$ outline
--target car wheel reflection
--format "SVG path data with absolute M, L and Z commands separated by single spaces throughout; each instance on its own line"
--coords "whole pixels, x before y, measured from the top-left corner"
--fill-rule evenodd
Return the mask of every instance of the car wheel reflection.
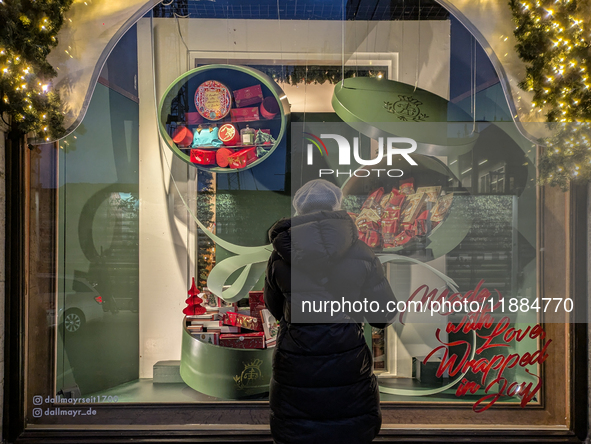
M 83 313 L 78 310 L 73 309 L 66 311 L 63 322 L 66 333 L 74 333 L 80 330 L 80 329 L 85 323 L 85 319 Z

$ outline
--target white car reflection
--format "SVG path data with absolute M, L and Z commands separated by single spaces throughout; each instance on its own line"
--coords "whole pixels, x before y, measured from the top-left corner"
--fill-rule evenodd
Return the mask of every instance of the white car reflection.
M 69 334 L 77 333 L 88 322 L 102 318 L 104 314 L 102 305 L 104 301 L 102 297 L 89 281 L 85 279 L 67 276 L 57 278 L 58 292 L 59 296 L 56 305 L 58 306 L 57 315 L 57 324 L 63 334 Z M 55 325 L 55 310 L 48 310 L 48 325 Z M 49 276 L 42 276 L 41 279 L 49 279 Z

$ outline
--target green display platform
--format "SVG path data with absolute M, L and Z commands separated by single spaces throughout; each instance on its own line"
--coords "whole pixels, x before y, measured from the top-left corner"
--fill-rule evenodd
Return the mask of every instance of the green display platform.
M 197 391 L 210 396 L 225 399 L 238 399 L 252 397 L 265 394 L 269 391 L 269 385 L 272 374 L 272 358 L 275 348 L 259 349 L 238 349 L 218 346 L 209 344 L 196 339 L 183 327 L 180 374 L 184 382 L 190 387 Z

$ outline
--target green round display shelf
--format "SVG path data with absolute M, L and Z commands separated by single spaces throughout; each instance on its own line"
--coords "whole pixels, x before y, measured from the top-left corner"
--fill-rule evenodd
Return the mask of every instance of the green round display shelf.
M 183 328 L 180 371 L 181 377 L 188 386 L 201 393 L 221 399 L 236 399 L 251 398 L 268 393 L 272 370 L 272 356 L 275 348 L 257 349 L 241 349 L 218 346 L 201 341 L 191 336 L 187 329 Z
M 258 70 L 246 66 L 213 64 L 196 68 L 180 76 L 168 87 L 161 100 L 158 111 L 159 131 L 165 143 L 177 157 L 196 168 L 217 173 L 234 173 L 254 167 L 269 157 L 282 141 L 288 128 L 290 116 L 290 107 L 284 92 L 274 80 Z M 255 131 L 251 139 L 244 139 L 240 133 L 247 128 Z M 212 135 L 212 143 L 198 137 L 197 132 L 206 134 L 215 131 Z M 235 134 L 236 138 L 226 137 L 229 130 L 231 136 Z

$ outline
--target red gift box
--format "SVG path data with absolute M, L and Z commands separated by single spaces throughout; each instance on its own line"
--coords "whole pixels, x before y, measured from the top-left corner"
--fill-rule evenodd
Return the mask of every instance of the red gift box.
M 249 349 L 260 349 L 265 348 L 265 339 L 264 332 L 260 332 L 256 333 L 236 334 L 221 334 L 219 340 L 219 345 L 226 347 L 234 348 Z
M 235 101 L 237 107 L 241 108 L 247 106 L 259 103 L 263 101 L 263 95 L 262 90 L 260 85 L 255 85 L 250 87 L 240 89 L 233 92 L 234 97 Z
M 224 143 L 224 145 L 230 146 L 237 145 L 240 140 L 240 134 L 238 130 L 234 125 L 230 124 L 225 124 L 220 127 L 218 134 L 219 139 Z
M 260 112 L 262 116 L 266 119 L 271 119 L 276 116 L 279 111 L 279 106 L 276 99 L 273 97 L 268 97 L 263 100 L 260 106 Z
M 233 122 L 247 121 L 260 120 L 258 107 L 251 107 L 247 108 L 234 108 L 230 110 L 231 116 Z
M 190 154 L 190 161 L 197 164 L 202 165 L 214 165 L 216 162 L 216 152 L 213 150 L 191 149 Z
M 196 125 L 203 122 L 203 117 L 197 112 L 186 112 L 185 115 L 185 123 L 188 125 Z
M 225 325 L 235 326 L 255 331 L 263 331 L 262 323 L 255 317 L 245 315 L 235 312 L 227 312 L 222 319 L 222 323 Z
M 257 160 L 256 151 L 256 147 L 249 147 L 238 151 L 228 156 L 229 167 L 237 169 L 243 168 Z
M 188 147 L 192 143 L 193 137 L 193 132 L 185 126 L 179 126 L 174 132 L 172 138 L 173 142 L 175 143 L 180 147 Z
M 219 148 L 216 153 L 216 161 L 217 165 L 224 168 L 229 166 L 229 156 L 231 156 L 235 151 L 231 149 L 225 148 Z
M 264 295 L 263 291 L 249 291 L 249 298 L 250 316 L 257 318 L 262 326 L 263 320 L 261 313 L 261 310 L 265 309 Z

